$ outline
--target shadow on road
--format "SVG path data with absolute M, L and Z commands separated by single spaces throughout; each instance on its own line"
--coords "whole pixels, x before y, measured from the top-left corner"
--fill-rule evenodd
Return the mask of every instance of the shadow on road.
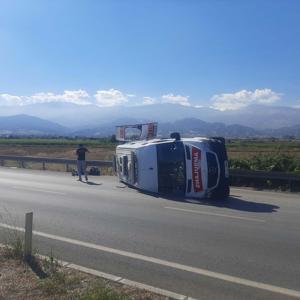
M 76 180 L 79 182 L 89 185 L 93 185 L 98 186 L 102 185 L 102 183 L 98 183 L 91 181 L 84 181 Z
M 101 183 L 97 183 L 90 181 L 87 181 L 83 183 L 86 183 L 88 185 L 92 185 L 99 186 L 103 184 Z
M 248 200 L 241 199 L 241 196 L 237 195 L 232 195 L 226 200 L 201 199 L 187 198 L 183 196 L 171 195 L 163 195 L 156 193 L 149 192 L 140 190 L 136 190 L 140 193 L 151 196 L 156 198 L 160 198 L 172 201 L 194 204 L 209 206 L 220 207 L 226 208 L 234 210 L 251 212 L 262 213 L 270 213 L 277 212 L 280 208 L 279 206 L 271 204 L 265 203 L 256 202 L 246 199 Z
M 144 194 L 150 195 L 157 198 L 161 198 L 172 201 L 194 204 L 217 207 L 226 208 L 233 210 L 252 212 L 261 213 L 270 213 L 277 212 L 280 208 L 279 206 L 271 204 L 256 202 L 248 200 L 240 199 L 239 196 L 231 196 L 226 200 L 199 199 L 192 199 L 179 196 L 161 195 L 150 193 L 140 192 Z
M 225 201 L 217 201 L 209 202 L 210 205 L 220 207 L 224 207 L 229 209 L 243 211 L 261 213 L 268 213 L 277 212 L 280 207 L 276 205 L 264 203 L 249 201 L 250 200 L 245 200 L 232 196 Z

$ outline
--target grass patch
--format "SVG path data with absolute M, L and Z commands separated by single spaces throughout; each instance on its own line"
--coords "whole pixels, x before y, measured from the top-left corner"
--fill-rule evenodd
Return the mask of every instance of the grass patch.
M 103 286 L 99 285 L 101 286 L 91 288 L 90 290 L 86 291 L 86 293 L 85 294 L 80 296 L 79 299 L 82 300 L 124 300 L 131 299 L 126 295 L 122 294 L 108 287 Z
M 18 236 L 16 236 L 16 239 L 12 241 L 9 245 L 5 245 L 4 248 L 3 254 L 4 258 L 11 259 L 23 260 L 24 256 L 24 249 L 23 240 Z
M 61 270 L 57 270 L 56 272 L 51 274 L 47 277 L 44 279 L 40 281 L 40 285 L 39 285 L 43 293 L 44 294 L 48 296 L 53 295 L 65 295 L 69 292 L 67 291 L 73 290 L 78 287 L 81 281 L 79 277 L 74 275 L 70 275 Z
M 3 235 L 2 242 L 3 240 L 5 246 L 2 250 L 3 256 L 7 259 L 12 259 L 23 260 L 24 256 L 24 241 L 23 236 L 19 231 L 15 230 L 7 229 L 3 228 L 2 231 L 3 231 Z M 11 214 L 9 210 L 4 207 L 0 208 L 0 222 L 6 224 L 13 224 L 15 228 L 16 226 L 17 228 L 16 219 L 12 214 Z

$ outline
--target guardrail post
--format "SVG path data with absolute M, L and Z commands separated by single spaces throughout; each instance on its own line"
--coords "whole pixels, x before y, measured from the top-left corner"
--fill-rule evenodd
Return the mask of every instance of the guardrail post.
M 24 252 L 24 256 L 27 261 L 28 258 L 29 260 L 32 255 L 32 238 L 33 220 L 33 212 L 29 212 L 31 213 L 26 213 L 25 218 L 25 233 Z

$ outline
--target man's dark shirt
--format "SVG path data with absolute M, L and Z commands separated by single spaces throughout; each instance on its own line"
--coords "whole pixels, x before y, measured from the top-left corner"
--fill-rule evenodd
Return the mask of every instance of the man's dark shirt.
M 76 150 L 77 158 L 79 160 L 85 160 L 85 153 L 88 152 L 88 149 L 84 147 L 81 147 Z

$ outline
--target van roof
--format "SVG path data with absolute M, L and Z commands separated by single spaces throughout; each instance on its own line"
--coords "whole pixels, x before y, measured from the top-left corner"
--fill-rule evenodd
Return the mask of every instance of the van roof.
M 168 143 L 176 141 L 174 140 L 176 139 L 165 138 L 167 139 L 161 138 L 160 139 L 142 140 L 133 141 L 122 144 L 117 146 L 119 148 L 129 148 L 134 149 L 147 146 L 159 144 L 164 143 Z M 182 138 L 181 141 L 184 142 L 201 142 L 209 140 L 209 138 L 203 137 L 195 137 L 191 138 Z

